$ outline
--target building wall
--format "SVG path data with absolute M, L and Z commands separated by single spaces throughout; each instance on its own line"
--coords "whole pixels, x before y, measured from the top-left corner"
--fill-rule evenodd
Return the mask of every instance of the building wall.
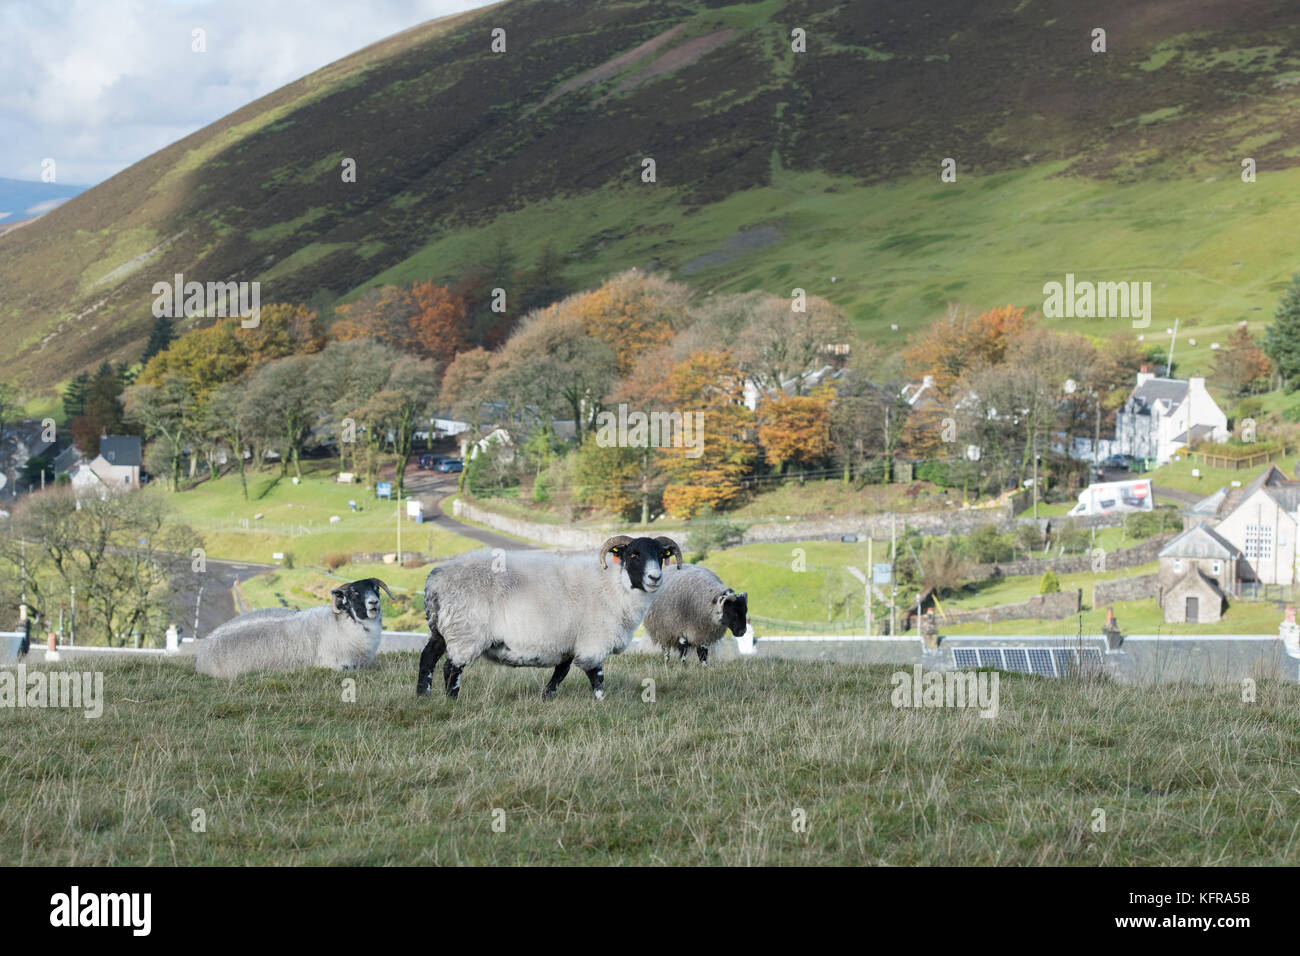
M 1166 557 L 1160 559 L 1160 569 L 1159 573 L 1161 586 L 1165 588 L 1171 587 L 1185 574 L 1194 569 L 1198 570 L 1218 583 L 1221 589 L 1228 594 L 1235 594 L 1237 590 L 1236 562 L 1230 559 L 1194 558 L 1180 558 Z M 1213 569 L 1217 563 L 1219 568 L 1217 572 Z
M 1169 623 L 1211 623 L 1222 619 L 1223 601 L 1212 589 L 1197 578 L 1191 578 L 1165 591 L 1163 597 L 1164 622 Z M 1198 616 L 1196 620 L 1188 620 L 1186 616 L 1186 599 L 1190 595 L 1198 598 Z
M 1284 511 L 1264 489 L 1260 489 L 1222 520 L 1214 530 L 1246 554 L 1246 562 L 1262 583 L 1288 586 L 1295 585 L 1296 535 L 1297 526 L 1294 516 Z M 1262 530 L 1266 537 L 1270 557 L 1262 558 L 1249 547 L 1248 526 L 1253 526 Z

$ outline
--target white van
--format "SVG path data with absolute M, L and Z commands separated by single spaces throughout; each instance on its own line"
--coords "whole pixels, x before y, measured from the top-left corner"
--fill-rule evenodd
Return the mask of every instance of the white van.
M 1079 495 L 1078 502 L 1067 515 L 1073 517 L 1140 511 L 1150 511 L 1154 509 L 1154 498 L 1150 479 L 1135 479 L 1131 480 L 1092 484 Z

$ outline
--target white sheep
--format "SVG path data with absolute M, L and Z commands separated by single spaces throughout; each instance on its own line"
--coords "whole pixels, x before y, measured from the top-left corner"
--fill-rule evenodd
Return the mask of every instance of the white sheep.
M 299 611 L 281 608 L 250 611 L 221 625 L 199 643 L 195 664 L 197 672 L 226 680 L 251 671 L 285 671 L 310 667 L 324 667 L 340 670 L 367 666 L 377 653 L 383 631 L 379 589 L 393 597 L 386 583 L 371 577 L 346 584 L 331 591 L 332 604 Z
M 666 662 L 673 649 L 678 649 L 682 665 L 690 648 L 694 647 L 702 665 L 706 665 L 710 646 L 723 637 L 728 627 L 737 638 L 745 632 L 747 625 L 747 592 L 738 593 L 723 583 L 712 571 L 697 565 L 685 565 L 665 583 L 656 596 L 645 618 L 645 629 L 652 642 L 663 649 Z
M 445 651 L 444 684 L 447 697 L 458 697 L 462 670 L 480 656 L 504 665 L 555 668 L 541 696 L 550 699 L 574 662 L 588 675 L 595 699 L 603 700 L 603 661 L 626 649 L 663 579 L 663 563 L 674 556 L 680 571 L 682 551 L 672 539 L 621 536 L 610 537 L 595 555 L 568 556 L 542 553 L 527 553 L 498 557 L 480 552 L 458 557 L 432 570 L 425 585 L 426 611 L 431 637 L 418 662 L 417 695 L 430 694 L 436 663 Z

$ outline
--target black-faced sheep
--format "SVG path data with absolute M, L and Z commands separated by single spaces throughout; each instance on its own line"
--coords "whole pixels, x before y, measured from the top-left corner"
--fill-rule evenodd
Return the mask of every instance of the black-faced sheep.
M 694 648 L 701 663 L 706 665 L 710 646 L 723 637 L 728 628 L 737 638 L 746 631 L 748 609 L 746 592 L 738 593 L 724 584 L 712 571 L 697 565 L 686 565 L 665 583 L 656 596 L 645 618 L 645 629 L 652 642 L 663 649 L 666 661 L 674 649 L 678 650 L 683 664 L 690 649 Z
M 680 572 L 681 550 L 672 539 L 620 536 L 608 538 L 596 555 L 567 556 L 542 553 L 499 555 L 479 553 L 462 556 L 433 569 L 426 582 L 426 616 L 432 635 L 418 662 L 417 694 L 430 694 L 436 662 L 445 652 L 444 685 L 447 696 L 458 697 L 461 671 L 480 656 L 507 666 L 554 667 L 554 671 L 542 694 L 550 699 L 575 662 L 588 676 L 596 700 L 603 700 L 603 661 L 626 648 L 664 578 L 664 562 L 674 556 Z
M 385 582 L 372 578 L 347 583 L 331 591 L 331 605 L 302 610 L 266 609 L 249 612 L 226 622 L 199 643 L 195 664 L 197 672 L 227 680 L 252 671 L 283 671 L 311 667 L 325 667 L 340 670 L 368 666 L 377 652 L 382 634 L 380 590 L 393 597 Z

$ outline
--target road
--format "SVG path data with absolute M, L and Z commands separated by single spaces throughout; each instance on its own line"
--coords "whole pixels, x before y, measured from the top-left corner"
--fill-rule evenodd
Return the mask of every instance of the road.
M 427 521 L 439 529 L 453 532 L 480 542 L 490 548 L 499 548 L 509 551 L 529 550 L 532 546 L 511 538 L 472 526 L 444 514 L 441 508 L 441 500 L 457 491 L 457 475 L 453 473 L 442 473 L 414 468 L 409 468 L 406 475 L 405 487 L 407 496 L 420 500 Z
M 272 565 L 243 562 L 232 562 L 207 559 L 205 572 L 198 576 L 202 587 L 201 600 L 193 590 L 179 592 L 173 608 L 184 637 L 194 637 L 195 607 L 197 599 L 199 613 L 198 636 L 205 636 L 222 623 L 234 617 L 247 608 L 236 608 L 233 590 L 236 581 L 243 581 L 273 567 Z

